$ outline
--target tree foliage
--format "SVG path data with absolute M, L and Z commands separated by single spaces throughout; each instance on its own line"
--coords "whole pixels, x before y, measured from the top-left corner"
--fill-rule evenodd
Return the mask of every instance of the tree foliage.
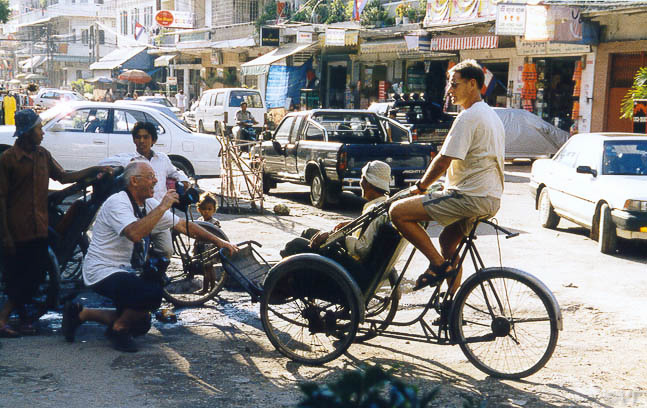
M 388 14 L 381 4 L 379 0 L 371 0 L 366 6 L 363 11 L 361 15 L 360 23 L 365 26 L 374 25 L 379 25 L 380 23 L 388 25 L 392 24 L 391 20 L 393 19 L 388 16 Z
M 641 99 L 647 99 L 647 67 L 642 67 L 637 72 L 634 78 L 634 81 L 632 86 L 623 99 L 621 106 L 621 118 L 625 119 L 629 119 L 633 118 L 633 106 L 634 100 Z
M 0 23 L 5 23 L 8 21 L 11 10 L 10 9 L 8 0 L 0 0 Z

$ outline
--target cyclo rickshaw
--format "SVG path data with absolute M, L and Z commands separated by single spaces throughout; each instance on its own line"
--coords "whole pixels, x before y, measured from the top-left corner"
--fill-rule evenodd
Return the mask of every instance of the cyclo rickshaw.
M 449 291 L 441 292 L 441 285 L 435 287 L 422 310 L 415 318 L 405 321 L 396 321 L 403 277 L 415 254 L 415 247 L 408 257 L 402 271 L 398 274 L 393 267 L 406 248 L 407 242 L 389 222 L 382 226 L 362 267 L 352 273 L 335 260 L 344 248 L 340 241 L 387 211 L 393 202 L 411 194 L 408 190 L 403 190 L 330 235 L 316 252 L 292 255 L 271 266 L 254 247 L 261 245 L 251 240 L 240 244 L 241 250 L 232 256 L 221 250 L 222 267 L 260 304 L 260 314 L 264 330 L 274 347 L 282 354 L 297 362 L 314 365 L 323 364 L 337 358 L 356 341 L 366 341 L 378 336 L 445 345 L 458 345 L 470 362 L 483 372 L 499 378 L 518 379 L 535 373 L 545 365 L 554 351 L 562 324 L 560 308 L 553 294 L 539 279 L 524 271 L 507 267 L 486 267 L 475 246 L 477 224 L 486 224 L 510 238 L 517 235 L 488 220 L 479 220 L 468 235 L 461 242 L 452 259 L 460 268 L 469 253 L 476 272 L 464 280 L 454 296 Z M 428 323 L 425 318 L 430 309 L 438 313 L 437 326 Z M 417 326 L 419 332 L 403 331 L 404 326 Z M 447 287 L 453 287 L 455 276 Z

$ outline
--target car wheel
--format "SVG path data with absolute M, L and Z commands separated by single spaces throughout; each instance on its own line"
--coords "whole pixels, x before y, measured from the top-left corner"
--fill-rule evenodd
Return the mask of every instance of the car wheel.
M 611 210 L 607 204 L 603 204 L 600 209 L 599 224 L 599 233 L 598 244 L 600 252 L 607 254 L 612 254 L 616 252 L 617 244 L 617 240 L 616 227 L 611 217 Z
M 190 167 L 187 163 L 182 160 L 179 160 L 175 158 L 172 158 L 171 161 L 172 163 L 177 169 L 182 171 L 190 178 L 194 177 L 194 174 Z
M 320 172 L 317 172 L 312 179 L 310 185 L 310 200 L 312 205 L 317 208 L 324 208 L 328 204 L 327 195 L 327 185 Z
M 263 173 L 262 177 L 263 189 L 263 194 L 269 194 L 270 189 L 275 188 L 276 186 L 276 182 L 271 179 L 267 174 Z
M 560 218 L 555 212 L 551 202 L 549 196 L 547 188 L 542 188 L 539 199 L 539 221 L 542 227 L 550 229 L 555 229 L 559 223 Z
M 198 122 L 198 132 L 201 133 L 205 133 L 205 131 L 202 120 L 201 120 L 199 121 Z

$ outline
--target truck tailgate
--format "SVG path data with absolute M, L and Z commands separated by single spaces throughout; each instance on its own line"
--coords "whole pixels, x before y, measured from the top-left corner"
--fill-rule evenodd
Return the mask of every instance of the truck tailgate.
M 359 188 L 359 182 L 362 167 L 370 161 L 377 160 L 383 161 L 391 166 L 391 188 L 396 189 L 407 187 L 420 178 L 426 169 L 436 151 L 435 146 L 423 144 L 379 144 L 363 145 L 351 144 L 342 146 L 342 150 L 346 152 L 347 162 L 347 170 L 342 174 L 343 180 L 343 186 L 345 190 L 355 190 Z

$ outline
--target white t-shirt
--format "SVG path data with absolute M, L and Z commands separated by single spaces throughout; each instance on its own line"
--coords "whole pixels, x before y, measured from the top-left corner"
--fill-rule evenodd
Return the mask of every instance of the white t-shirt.
M 91 243 L 83 263 L 83 273 L 84 283 L 89 286 L 98 282 L 116 272 L 134 272 L 130 264 L 134 243 L 123 234 L 123 230 L 132 223 L 137 221 L 131 202 L 126 192 L 122 191 L 111 196 L 105 201 L 99 211 L 93 226 Z M 163 233 L 177 224 L 180 220 L 170 212 L 166 211 L 153 230 L 151 234 Z M 146 208 L 147 214 L 160 204 L 157 200 L 151 198 L 146 200 Z
M 157 182 L 154 188 L 154 198 L 159 201 L 162 200 L 167 191 L 166 180 L 168 178 L 174 179 L 180 182 L 189 181 L 185 173 L 174 166 L 170 159 L 165 153 L 153 151 L 153 155 L 149 162 L 154 171 Z M 98 165 L 104 165 L 121 166 L 125 167 L 134 159 L 149 160 L 135 151 L 132 153 L 121 153 L 107 158 L 101 161 Z
M 454 122 L 441 149 L 440 154 L 458 159 L 452 161 L 447 171 L 447 177 L 445 183 L 445 190 L 455 190 L 466 195 L 478 197 L 489 197 L 500 198 L 503 192 L 504 175 L 505 133 L 504 125 L 493 109 L 484 102 L 480 101 L 460 113 Z
M 186 95 L 178 93 L 175 97 L 176 99 L 177 107 L 180 108 L 185 108 L 186 106 Z

